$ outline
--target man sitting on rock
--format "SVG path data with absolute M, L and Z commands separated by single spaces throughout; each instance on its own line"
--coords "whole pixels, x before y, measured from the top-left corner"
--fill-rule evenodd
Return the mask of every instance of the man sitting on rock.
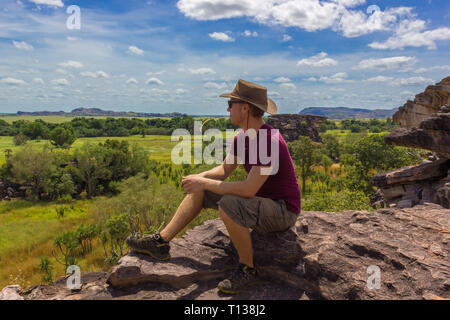
M 208 171 L 183 177 L 182 186 L 187 194 L 169 223 L 160 233 L 142 237 L 130 236 L 127 240 L 128 246 L 135 251 L 149 255 L 156 259 L 163 260 L 170 259 L 169 242 L 181 231 L 201 212 L 202 208 L 214 208 L 219 210 L 220 216 L 239 255 L 239 265 L 231 277 L 220 282 L 217 288 L 224 293 L 233 294 L 241 292 L 248 286 L 257 282 L 258 274 L 254 264 L 250 229 L 260 232 L 275 232 L 287 230 L 294 225 L 301 210 L 301 197 L 292 159 L 285 141 L 279 132 L 263 121 L 264 111 L 274 115 L 277 111 L 275 103 L 267 97 L 267 88 L 240 79 L 232 92 L 220 96 L 230 98 L 227 110 L 230 114 L 231 123 L 243 129 L 234 137 L 231 150 L 222 164 Z M 248 176 L 245 181 L 223 182 L 238 167 L 238 161 L 243 164 Z

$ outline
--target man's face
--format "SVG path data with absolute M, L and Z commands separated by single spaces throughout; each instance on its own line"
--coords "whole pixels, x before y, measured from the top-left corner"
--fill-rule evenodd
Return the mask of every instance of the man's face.
M 230 112 L 230 120 L 233 125 L 238 126 L 242 126 L 241 124 L 243 123 L 246 118 L 247 113 L 246 110 L 247 110 L 245 107 L 246 103 L 238 100 L 231 99 L 230 107 L 228 107 L 227 111 Z

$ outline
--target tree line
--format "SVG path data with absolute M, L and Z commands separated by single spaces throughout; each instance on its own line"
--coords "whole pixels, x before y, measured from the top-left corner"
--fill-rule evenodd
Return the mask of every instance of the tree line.
M 174 117 L 169 119 L 153 118 L 149 119 L 129 118 L 109 118 L 79 117 L 75 118 L 70 121 L 58 124 L 47 122 L 41 119 L 33 121 L 19 120 L 9 123 L 0 119 L 0 136 L 14 136 L 14 143 L 17 145 L 22 145 L 28 140 L 49 139 L 53 145 L 60 147 L 69 146 L 74 142 L 76 138 L 87 137 L 124 137 L 132 135 L 171 135 L 174 130 L 179 128 L 186 129 L 192 134 L 194 133 L 194 122 L 196 119 L 191 116 L 185 114 L 180 117 Z M 232 125 L 229 118 L 219 118 L 208 121 L 203 128 L 203 131 L 213 127 L 223 131 L 227 129 L 238 129 Z
M 394 121 L 390 118 L 386 118 L 385 120 L 379 119 L 371 119 L 367 121 L 355 119 L 345 119 L 340 122 L 340 124 L 336 123 L 336 121 L 326 120 L 326 122 L 320 125 L 320 131 L 325 132 L 328 130 L 337 130 L 335 129 L 344 130 L 350 130 L 350 132 L 355 133 L 365 132 L 374 133 L 389 132 L 399 127 L 400 123 Z

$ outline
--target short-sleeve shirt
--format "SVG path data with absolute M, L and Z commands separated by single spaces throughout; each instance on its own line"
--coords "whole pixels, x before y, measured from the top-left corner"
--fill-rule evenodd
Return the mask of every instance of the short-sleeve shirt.
M 249 136 L 242 130 L 234 137 L 230 152 L 232 154 L 238 158 L 238 163 L 242 164 L 248 174 L 253 166 L 263 166 L 268 172 L 270 167 L 274 170 L 258 191 L 255 196 L 269 198 L 275 200 L 284 200 L 286 204 L 286 208 L 290 211 L 297 214 L 301 213 L 301 195 L 299 186 L 292 159 L 286 143 L 280 132 L 269 125 L 264 123 L 257 132 L 256 136 L 250 140 Z M 272 150 L 273 147 L 278 147 L 278 155 L 277 157 L 276 150 Z M 244 145 L 245 140 L 245 147 L 240 147 Z M 276 160 L 278 158 L 278 164 Z

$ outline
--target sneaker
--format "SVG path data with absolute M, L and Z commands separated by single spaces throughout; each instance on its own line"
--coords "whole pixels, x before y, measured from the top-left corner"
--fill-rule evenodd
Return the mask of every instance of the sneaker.
M 129 236 L 126 240 L 127 245 L 134 251 L 151 256 L 153 258 L 159 260 L 167 260 L 171 258 L 169 251 L 170 251 L 170 247 L 169 242 L 164 241 L 159 234 L 154 234 L 150 235 L 147 235 L 139 239 L 137 236 L 133 235 Z
M 251 268 L 244 264 L 239 264 L 239 266 L 236 270 L 231 277 L 222 281 L 218 285 L 218 289 L 222 292 L 228 294 L 237 294 L 242 292 L 249 286 L 257 284 L 258 280 L 258 274 L 256 268 Z

